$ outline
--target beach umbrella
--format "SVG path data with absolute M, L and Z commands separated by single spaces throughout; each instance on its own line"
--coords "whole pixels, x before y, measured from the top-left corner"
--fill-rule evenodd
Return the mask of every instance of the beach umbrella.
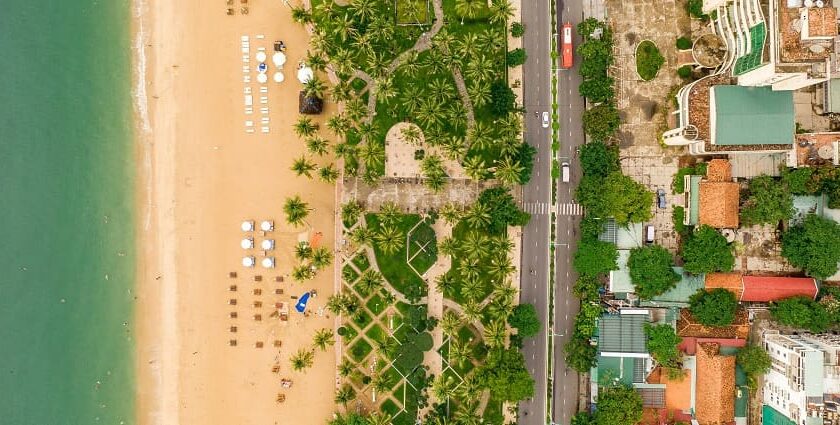
M 254 247 L 254 242 L 253 238 L 246 238 L 241 240 L 241 247 L 244 249 L 249 249 Z
M 274 249 L 275 245 L 275 243 L 273 239 L 266 239 L 261 242 L 261 246 L 263 250 L 270 250 Z
M 276 267 L 275 266 L 275 258 L 273 257 L 267 257 L 262 259 L 262 265 L 263 267 L 268 269 Z
M 242 265 L 249 268 L 254 267 L 255 263 L 255 258 L 252 256 L 247 256 L 242 258 Z
M 260 63 L 257 67 L 258 72 L 263 74 L 267 72 L 268 66 L 267 68 L 267 64 L 263 63 Z
M 283 73 L 278 71 L 274 75 L 274 80 L 276 83 L 280 83 L 283 82 L 285 77 L 284 77 Z
M 307 292 L 302 295 L 301 295 L 299 299 L 295 306 L 295 308 L 298 312 L 302 313 L 305 311 L 307 302 L 310 297 L 310 294 L 311 293 Z
M 267 57 L 266 53 L 263 51 L 258 51 L 256 54 L 256 58 L 258 62 L 262 63 L 266 61 Z
M 274 229 L 274 225 L 273 221 L 269 220 L 265 220 L 261 222 L 261 230 L 264 231 L 273 231 Z
M 244 231 L 253 231 L 254 229 L 254 222 L 249 220 L 247 221 L 243 221 L 241 225 L 241 230 Z
M 266 83 L 268 78 L 267 77 L 264 73 L 261 73 L 257 75 L 257 81 L 262 84 Z
M 281 52 L 277 52 L 273 54 L 272 60 L 275 65 L 275 66 L 280 67 L 284 64 L 285 64 L 287 59 L 285 54 Z
M 304 65 L 297 71 L 297 77 L 300 83 L 304 84 L 309 81 L 314 77 L 314 73 L 312 69 Z

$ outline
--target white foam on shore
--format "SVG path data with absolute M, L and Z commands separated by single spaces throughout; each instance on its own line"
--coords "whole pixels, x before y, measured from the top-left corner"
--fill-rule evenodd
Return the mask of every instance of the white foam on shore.
M 134 0 L 134 15 L 137 26 L 137 31 L 134 42 L 135 68 L 135 78 L 134 97 L 137 110 L 140 121 L 140 127 L 146 133 L 151 132 L 151 126 L 148 111 L 148 105 L 146 85 L 146 75 L 147 61 L 145 49 L 147 38 L 143 16 L 146 9 L 146 4 L 145 0 Z

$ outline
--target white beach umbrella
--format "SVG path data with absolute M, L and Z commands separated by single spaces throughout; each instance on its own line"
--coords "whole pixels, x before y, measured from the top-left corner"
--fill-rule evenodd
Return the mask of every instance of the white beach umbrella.
M 261 230 L 266 231 L 270 231 L 274 230 L 274 225 L 273 221 L 269 220 L 265 220 L 261 222 Z
M 257 81 L 262 84 L 266 83 L 268 79 L 266 75 L 263 73 L 261 73 L 257 75 Z
M 241 225 L 241 230 L 246 232 L 255 230 L 254 229 L 254 221 L 250 220 L 246 220 L 248 221 L 243 221 Z
M 267 57 L 266 53 L 263 51 L 258 51 L 256 55 L 256 58 L 258 62 L 262 63 L 266 61 Z
M 284 77 L 283 73 L 278 71 L 278 72 L 275 73 L 273 78 L 276 83 L 280 83 L 284 81 L 285 77 Z
M 254 247 L 254 242 L 253 238 L 246 238 L 241 240 L 241 247 L 244 249 L 250 249 Z
M 247 256 L 242 258 L 242 265 L 249 268 L 254 267 L 255 263 L 255 258 L 252 256 Z
M 298 80 L 303 84 L 311 80 L 314 76 L 313 70 L 305 65 L 298 69 L 297 76 Z
M 274 268 L 275 266 L 275 261 L 274 257 L 267 257 L 262 259 L 262 266 L 265 268 Z
M 270 250 L 274 249 L 275 245 L 275 241 L 272 239 L 266 239 L 261 242 L 261 248 L 264 250 Z
M 285 54 L 281 52 L 277 52 L 272 55 L 272 60 L 275 65 L 275 66 L 280 67 L 284 64 L 285 64 L 287 59 Z

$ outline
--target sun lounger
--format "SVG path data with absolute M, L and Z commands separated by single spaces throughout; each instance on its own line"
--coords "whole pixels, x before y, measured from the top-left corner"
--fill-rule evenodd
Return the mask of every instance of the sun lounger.
M 252 91 L 251 87 L 244 87 L 244 94 L 251 94 L 252 92 Z
M 266 37 L 262 34 L 258 34 L 257 36 L 256 34 L 256 39 L 263 39 Z
M 233 319 L 238 318 L 238 313 L 234 311 L 229 313 L 229 317 Z
M 254 126 L 254 122 L 250 120 L 246 120 L 248 121 L 245 121 L 245 126 L 248 127 L 252 127 Z
M 245 35 L 242 35 L 241 38 L 242 41 L 247 41 L 249 40 L 249 36 Z
M 236 326 L 231 326 L 230 325 L 229 330 L 232 333 L 236 333 L 238 331 L 238 327 Z
M 263 124 L 267 124 L 269 123 L 269 119 L 268 117 L 265 117 L 261 118 L 261 123 Z
M 268 114 L 269 112 L 269 108 L 267 107 L 261 107 L 260 110 L 261 113 L 264 114 Z
M 255 133 L 255 130 L 252 128 L 250 128 L 246 130 L 246 133 L 253 134 L 251 133 Z
M 253 114 L 253 108 L 247 107 L 245 109 L 245 113 L 246 115 L 250 115 Z
M 264 86 L 261 86 L 260 89 L 260 93 L 267 93 L 268 91 L 268 87 Z
M 268 102 L 268 98 L 264 96 L 261 96 L 260 101 L 261 104 L 267 104 Z
M 261 132 L 264 134 L 268 134 L 270 132 L 269 127 L 265 126 L 263 128 L 262 126 Z

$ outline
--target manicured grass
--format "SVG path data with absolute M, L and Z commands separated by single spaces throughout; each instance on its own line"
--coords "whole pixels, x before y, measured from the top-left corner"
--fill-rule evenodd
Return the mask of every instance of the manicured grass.
M 380 407 L 381 411 L 393 417 L 402 409 L 398 406 L 395 402 L 389 398 L 382 403 Z
M 382 274 L 391 285 L 407 297 L 423 297 L 427 292 L 427 287 L 422 278 L 410 268 L 406 262 L 406 251 L 404 247 L 393 253 L 386 253 L 379 248 L 378 244 L 374 243 L 374 249 L 377 264 Z M 420 220 L 420 216 L 413 214 L 406 214 L 394 225 L 404 235 Z M 375 232 L 379 231 L 382 227 L 377 214 L 366 214 L 366 221 L 369 228 Z
M 370 263 L 365 252 L 363 251 L 358 254 L 352 259 L 353 264 L 357 267 L 359 271 L 363 273 L 370 267 Z
M 384 301 L 378 294 L 374 294 L 367 302 L 366 305 L 367 309 L 371 312 L 373 316 L 378 316 L 386 309 L 388 305 Z
M 362 361 L 372 350 L 371 345 L 367 343 L 364 339 L 359 339 L 356 343 L 351 346 L 349 351 L 352 358 L 358 363 Z
M 352 321 L 360 328 L 358 329 L 363 329 L 372 322 L 371 316 L 362 308 L 358 313 L 354 314 Z
M 408 237 L 408 257 L 412 266 L 421 274 L 425 273 L 437 260 L 437 251 L 436 236 L 434 231 L 427 220 L 422 220 L 420 224 L 411 231 Z
M 653 42 L 649 40 L 645 40 L 640 43 L 636 50 L 636 63 L 637 71 L 642 79 L 646 81 L 652 80 L 657 74 L 662 65 L 664 64 L 665 60 L 659 50 Z
M 382 329 L 378 324 L 374 324 L 366 333 L 367 337 L 374 341 L 380 342 L 380 343 L 384 341 L 388 337 Z
M 348 264 L 345 264 L 342 269 L 342 277 L 347 283 L 352 285 L 359 276 L 353 267 Z
M 403 412 L 398 415 L 392 419 L 392 425 L 415 425 L 415 420 L 414 416 L 412 416 L 407 412 Z
M 399 401 L 403 400 L 403 399 L 405 392 L 405 385 L 404 381 L 398 381 L 397 384 L 398 384 L 393 391 L 392 394 L 395 399 Z
M 353 341 L 358 334 L 358 332 L 352 324 L 348 322 L 347 322 L 342 325 L 342 327 L 346 329 L 346 333 L 343 337 L 345 342 L 345 344 L 347 344 Z

